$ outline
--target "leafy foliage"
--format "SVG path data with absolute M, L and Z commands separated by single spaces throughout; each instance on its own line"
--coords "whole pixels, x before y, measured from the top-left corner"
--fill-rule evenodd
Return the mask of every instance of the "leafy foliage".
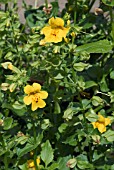
M 93 13 L 91 10 L 95 1 L 93 0 L 67 0 L 64 8 L 60 13 L 58 1 L 53 1 L 50 6 L 45 0 L 45 4 L 39 7 L 29 6 L 23 1 L 23 6 L 25 9 L 25 14 L 26 23 L 22 24 L 19 19 L 17 11 L 17 1 L 0 1 L 6 9 L 0 9 L 0 68 L 0 155 L 1 156 L 0 163 L 1 169 L 18 170 L 29 170 L 33 169 L 38 170 L 68 170 L 72 169 L 77 170 L 83 169 L 102 170 L 114 170 L 114 161 L 113 157 L 114 153 L 114 26 L 113 1 L 104 0 L 100 0 L 100 5 Z M 62 29 L 69 28 L 69 32 L 65 38 L 62 34 L 63 40 L 57 43 L 51 42 L 47 42 L 41 44 L 41 40 L 45 37 L 41 33 L 42 28 L 47 27 L 50 17 L 60 17 L 64 23 L 64 27 L 55 28 L 56 23 L 52 22 L 54 25 L 50 30 Z M 45 101 L 47 105 L 43 108 L 41 107 L 34 111 L 31 110 L 30 102 L 38 99 L 37 89 L 34 93 L 30 91 L 28 97 L 33 97 L 26 106 L 24 102 L 25 93 L 24 86 L 36 83 L 41 85 L 44 90 L 48 92 L 48 97 Z M 102 133 L 92 125 L 97 122 L 105 129 Z M 110 124 L 106 124 L 106 118 L 110 119 Z M 99 120 L 99 112 L 103 118 Z M 38 158 L 40 158 L 40 162 L 36 163 Z M 32 163 L 30 164 L 31 159 Z

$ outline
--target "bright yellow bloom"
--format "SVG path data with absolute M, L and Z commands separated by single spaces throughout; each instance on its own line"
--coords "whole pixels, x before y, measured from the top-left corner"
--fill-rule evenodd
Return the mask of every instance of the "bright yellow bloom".
M 28 168 L 32 168 L 30 169 L 35 170 L 35 167 L 34 160 L 31 159 L 27 161 L 27 164 Z M 39 157 L 36 159 L 37 165 L 38 167 L 40 163 L 40 158 Z
M 34 111 L 39 108 L 44 108 L 46 105 L 45 101 L 41 99 L 46 99 L 48 97 L 48 93 L 45 91 L 41 91 L 41 85 L 37 83 L 33 83 L 32 87 L 31 85 L 28 85 L 24 87 L 24 92 L 28 95 L 24 97 L 24 103 L 27 105 L 33 104 L 31 106 L 31 110 Z
M 67 28 L 64 27 L 64 20 L 60 18 L 56 18 L 52 17 L 53 18 L 49 19 L 49 23 L 48 21 L 49 26 L 45 26 L 41 31 L 42 32 L 40 33 L 45 35 L 45 39 L 44 37 L 43 42 L 52 42 L 56 43 L 61 42 L 63 38 L 65 38 L 69 30 L 69 27 Z M 41 41 L 42 43 L 42 40 Z
M 106 126 L 110 124 L 111 120 L 108 118 L 103 117 L 101 114 L 98 114 L 98 118 L 99 117 L 97 121 L 96 122 L 92 122 L 92 124 L 94 128 L 98 128 L 99 132 L 101 132 L 102 133 L 106 131 Z

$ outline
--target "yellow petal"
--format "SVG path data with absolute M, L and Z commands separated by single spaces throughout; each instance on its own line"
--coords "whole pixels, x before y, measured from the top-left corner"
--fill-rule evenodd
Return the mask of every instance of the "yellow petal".
M 40 98 L 42 99 L 46 99 L 48 97 L 48 93 L 45 91 L 40 91 Z
M 38 166 L 40 164 L 40 160 L 39 156 L 36 160 Z
M 46 26 L 41 30 L 41 34 L 44 34 L 46 36 L 50 35 L 52 30 L 50 26 Z
M 98 127 L 97 127 L 100 133 L 101 132 L 102 133 L 106 131 L 106 128 L 104 124 L 100 123 L 99 123 Z
M 32 95 L 28 96 L 25 96 L 23 100 L 25 101 L 23 102 L 27 105 L 30 105 L 32 102 Z
M 38 106 L 38 102 L 37 102 L 33 100 L 32 101 L 31 110 L 33 111 L 37 110 Z
M 109 118 L 105 118 L 105 126 L 106 126 L 111 123 L 111 120 Z
M 34 166 L 34 161 L 32 160 L 28 160 L 27 163 L 29 168 L 35 167 Z
M 94 129 L 98 127 L 96 127 L 96 122 L 92 122 L 92 124 L 94 128 Z
M 39 99 L 37 104 L 38 104 L 39 109 L 40 108 L 44 108 L 46 105 L 45 101 L 41 99 Z
M 41 85 L 37 83 L 33 83 L 33 87 L 35 92 L 39 92 L 41 89 Z
M 29 94 L 33 92 L 34 90 L 32 86 L 30 85 L 26 85 L 24 88 L 24 92 L 27 94 Z
M 52 17 L 53 18 L 49 19 L 49 25 L 52 27 L 63 27 L 64 25 L 64 20 L 60 18 L 56 18 Z

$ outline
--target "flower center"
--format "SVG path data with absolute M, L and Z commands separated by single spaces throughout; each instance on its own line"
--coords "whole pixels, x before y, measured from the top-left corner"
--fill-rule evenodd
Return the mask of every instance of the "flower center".
M 40 95 L 37 93 L 36 95 L 35 93 L 32 99 L 37 103 L 40 98 Z

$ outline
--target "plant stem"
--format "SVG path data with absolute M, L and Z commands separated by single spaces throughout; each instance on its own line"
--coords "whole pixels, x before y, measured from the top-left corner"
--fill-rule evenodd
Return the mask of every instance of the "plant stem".
M 48 0 L 45 0 L 45 4 L 47 10 L 48 7 Z
M 34 160 L 35 170 L 38 170 L 37 161 L 36 162 L 37 156 L 37 150 L 36 149 L 38 148 L 35 148 L 34 155 Z M 36 145 L 36 131 L 34 119 L 33 121 L 32 119 L 33 129 L 34 141 Z
M 114 13 L 112 7 L 109 8 L 111 21 L 111 26 L 112 28 L 111 33 L 113 41 L 113 46 L 114 44 Z
M 77 14 L 77 0 L 75 0 L 75 4 L 74 17 L 74 24 L 76 24 Z
M 35 0 L 35 4 L 34 7 L 37 8 L 38 0 Z
M 7 158 L 7 154 L 4 155 L 4 160 L 5 170 L 8 170 L 8 163 Z

